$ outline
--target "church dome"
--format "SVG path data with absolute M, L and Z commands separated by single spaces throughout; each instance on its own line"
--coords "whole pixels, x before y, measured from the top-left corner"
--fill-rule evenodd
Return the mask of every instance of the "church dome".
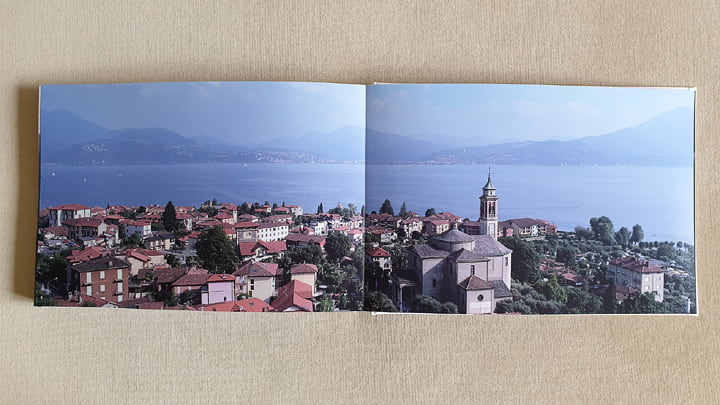
M 461 249 L 465 249 L 471 251 L 474 249 L 475 243 L 475 239 L 468 235 L 460 231 L 453 229 L 451 229 L 432 238 L 431 244 L 437 248 L 449 252 L 454 252 Z
M 439 241 L 451 243 L 460 243 L 465 242 L 474 241 L 474 238 L 462 232 L 457 230 L 451 229 L 433 237 L 432 240 Z

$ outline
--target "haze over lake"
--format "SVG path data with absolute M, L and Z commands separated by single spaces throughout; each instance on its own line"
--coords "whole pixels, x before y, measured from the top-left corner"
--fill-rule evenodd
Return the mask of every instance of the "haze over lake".
M 519 166 L 500 165 L 492 167 L 492 181 L 499 197 L 499 220 L 527 217 L 549 220 L 557 225 L 559 230 L 573 230 L 577 225 L 588 226 L 590 217 L 608 216 L 612 220 L 616 230 L 623 226 L 631 229 L 634 224 L 641 224 L 645 233 L 645 240 L 694 242 L 693 203 L 693 167 L 546 166 Z M 488 167 L 484 165 L 367 165 L 367 211 L 378 210 L 385 198 L 390 198 L 396 213 L 404 200 L 408 209 L 423 215 L 427 208 L 434 208 L 438 211 L 449 211 L 464 218 L 477 220 L 479 213 L 479 197 L 487 178 Z
M 200 164 L 138 165 L 41 165 L 40 208 L 73 202 L 104 207 L 108 204 L 134 205 L 165 204 L 170 200 L 176 205 L 186 205 L 199 206 L 202 202 L 216 198 L 218 202 L 249 203 L 268 201 L 279 205 L 283 202 L 300 205 L 309 213 L 314 213 L 319 203 L 323 203 L 325 210 L 336 206 L 339 201 L 345 206 L 349 203 L 354 203 L 359 211 L 364 201 L 364 165 L 354 164 L 336 164 L 212 163 Z
M 321 201 L 326 210 L 341 202 L 354 204 L 359 208 L 367 198 L 367 211 L 378 210 L 384 199 L 389 197 L 397 213 L 404 200 L 409 210 L 422 214 L 430 207 L 474 220 L 478 218 L 479 196 L 487 178 L 487 165 L 386 165 L 336 164 L 275 164 L 269 163 L 225 164 L 192 164 L 113 166 L 42 165 L 41 208 L 72 202 L 104 207 L 108 204 L 145 205 L 152 203 L 164 204 L 170 199 L 177 205 L 198 205 L 208 199 L 238 203 L 266 201 L 302 205 L 307 212 L 313 212 Z M 643 226 L 646 240 L 694 242 L 693 205 L 693 167 L 590 167 L 568 166 L 499 166 L 492 166 L 492 179 L 500 198 L 499 213 L 501 220 L 524 217 L 542 218 L 553 222 L 562 230 L 571 230 L 578 225 L 588 226 L 589 217 L 605 215 L 611 218 L 616 229 L 638 223 Z

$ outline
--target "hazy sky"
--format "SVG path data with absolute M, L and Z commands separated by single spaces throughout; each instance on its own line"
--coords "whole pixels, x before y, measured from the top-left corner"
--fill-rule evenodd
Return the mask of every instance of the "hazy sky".
M 329 132 L 344 126 L 365 127 L 365 86 L 315 83 L 271 82 L 183 82 L 177 83 L 151 83 L 96 85 L 60 85 L 42 86 L 41 109 L 54 110 L 68 110 L 83 118 L 111 129 L 161 127 L 173 130 L 185 136 L 210 136 L 230 142 L 239 140 L 250 141 L 255 137 L 299 136 L 312 131 Z
M 368 116 L 367 127 L 384 132 L 405 135 L 428 133 L 473 139 L 481 138 L 525 140 L 568 139 L 609 133 L 622 128 L 639 124 L 665 111 L 681 107 L 694 108 L 694 91 L 686 89 L 630 88 L 511 85 L 479 85 L 383 85 L 368 88 L 367 112 Z

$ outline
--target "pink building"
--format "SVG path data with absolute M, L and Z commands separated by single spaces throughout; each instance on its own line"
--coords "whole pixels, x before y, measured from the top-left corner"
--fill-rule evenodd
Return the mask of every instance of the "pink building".
M 235 276 L 231 274 L 213 274 L 207 278 L 207 285 L 202 287 L 201 292 L 201 303 L 204 305 L 226 302 L 235 300 L 235 290 L 234 286 L 235 282 Z

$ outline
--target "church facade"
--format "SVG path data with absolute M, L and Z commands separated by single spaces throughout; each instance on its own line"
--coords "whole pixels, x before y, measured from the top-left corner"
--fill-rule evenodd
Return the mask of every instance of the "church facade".
M 497 220 L 498 198 L 489 174 L 487 183 L 483 188 L 483 193 L 480 199 L 480 235 L 469 235 L 454 228 L 433 237 L 428 244 L 413 245 L 408 251 L 408 268 L 412 270 L 418 281 L 416 288 L 418 294 L 431 296 L 443 302 L 450 301 L 455 303 L 461 313 L 474 314 L 482 314 L 493 313 L 497 302 L 513 297 L 509 289 L 511 278 L 511 255 L 512 251 L 497 241 Z

